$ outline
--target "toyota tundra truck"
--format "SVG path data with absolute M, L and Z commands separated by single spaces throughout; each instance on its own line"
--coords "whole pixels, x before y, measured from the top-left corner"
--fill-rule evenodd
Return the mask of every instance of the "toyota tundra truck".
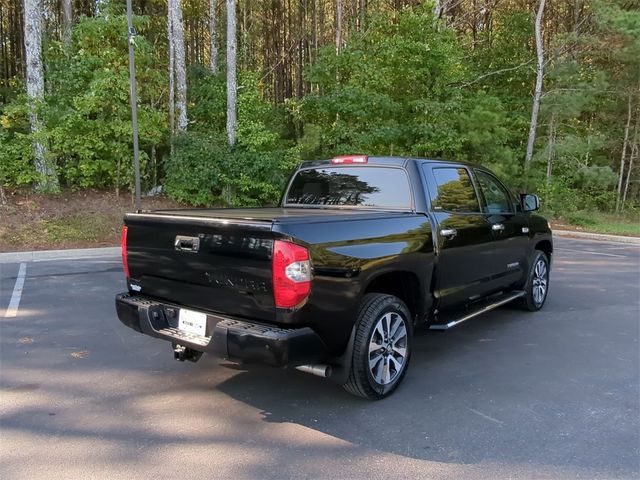
M 430 329 L 443 331 L 508 302 L 517 302 L 530 312 L 541 309 L 548 297 L 553 235 L 547 221 L 535 213 L 540 204 L 537 195 L 513 195 L 493 173 L 484 167 L 457 162 L 425 159 L 352 155 L 302 163 L 290 178 L 278 208 L 143 210 L 125 215 L 121 246 L 127 291 L 115 297 L 118 319 L 131 329 L 171 343 L 175 359 L 197 361 L 204 352 L 243 363 L 258 363 L 307 372 L 336 381 L 352 394 L 369 399 L 380 399 L 394 392 L 405 376 L 412 354 L 414 326 L 424 322 Z

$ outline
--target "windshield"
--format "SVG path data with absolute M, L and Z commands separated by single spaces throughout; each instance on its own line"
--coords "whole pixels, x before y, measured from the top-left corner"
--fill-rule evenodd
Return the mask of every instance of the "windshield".
M 405 171 L 399 168 L 364 166 L 342 167 L 333 167 L 306 169 L 298 172 L 292 182 L 285 200 L 285 204 L 340 206 L 354 206 L 411 209 L 410 189 L 407 175 Z

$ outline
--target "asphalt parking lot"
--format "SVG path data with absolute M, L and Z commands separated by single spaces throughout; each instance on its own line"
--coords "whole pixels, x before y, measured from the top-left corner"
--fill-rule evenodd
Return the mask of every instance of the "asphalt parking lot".
M 115 317 L 113 296 L 125 288 L 118 257 L 24 263 L 24 286 L 19 305 L 9 305 L 22 265 L 0 263 L 0 477 L 4 479 L 231 478 L 640 478 L 640 357 L 638 341 L 640 326 L 640 250 L 638 246 L 557 238 L 549 299 L 543 311 L 533 315 L 508 306 L 463 324 L 446 333 L 418 331 L 411 367 L 403 384 L 391 398 L 373 403 L 352 397 L 332 383 L 303 373 L 234 365 L 206 356 L 197 364 L 174 362 L 169 345 L 127 329 Z

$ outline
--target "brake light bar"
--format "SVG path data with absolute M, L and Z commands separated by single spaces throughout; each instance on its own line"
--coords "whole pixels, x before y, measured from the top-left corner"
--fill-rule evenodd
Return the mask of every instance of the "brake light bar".
M 336 156 L 330 161 L 334 164 L 366 164 L 368 161 L 368 155 L 345 155 L 343 156 Z

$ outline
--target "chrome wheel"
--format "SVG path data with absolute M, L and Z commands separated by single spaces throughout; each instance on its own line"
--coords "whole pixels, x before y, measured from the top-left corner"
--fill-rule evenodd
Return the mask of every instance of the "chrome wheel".
M 535 265 L 533 273 L 532 291 L 533 299 L 536 305 L 539 306 L 544 302 L 548 289 L 548 270 L 547 265 L 544 259 L 540 258 Z
M 369 345 L 369 367 L 371 374 L 377 383 L 381 385 L 387 385 L 393 382 L 401 373 L 406 363 L 408 334 L 405 321 L 400 314 L 393 312 L 389 312 L 382 316 L 378 321 L 373 331 Z

